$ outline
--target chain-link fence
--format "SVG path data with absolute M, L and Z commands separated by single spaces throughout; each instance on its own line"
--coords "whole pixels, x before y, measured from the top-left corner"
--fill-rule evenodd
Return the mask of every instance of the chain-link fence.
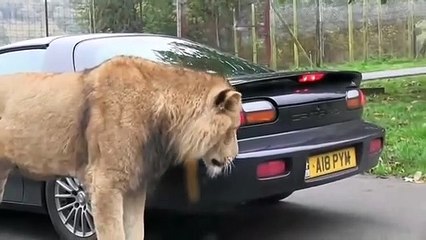
M 81 28 L 76 22 L 76 12 L 69 1 L 56 1 L 52 0 L 48 1 L 40 0 L 0 0 L 0 45 L 6 44 L 38 37 L 43 37 L 49 35 L 58 35 L 66 33 L 79 33 L 84 31 Z
M 0 45 L 37 37 L 67 34 L 97 32 L 149 32 L 176 35 L 195 40 L 259 63 L 282 69 L 311 66 L 316 63 L 331 64 L 378 58 L 408 58 L 423 57 L 426 50 L 426 0 L 388 0 L 386 4 L 380 4 L 381 0 L 357 0 L 349 6 L 346 0 L 200 0 L 122 0 L 0 0 Z M 175 7 L 178 1 L 180 10 L 178 15 Z M 178 22 L 176 16 L 181 16 Z
M 315 63 L 319 58 L 323 63 L 330 64 L 341 63 L 351 61 L 359 61 L 377 58 L 405 58 L 424 57 L 424 42 L 426 38 L 426 1 L 420 0 L 389 0 L 383 5 L 381 0 L 357 0 L 349 6 L 346 1 L 332 1 L 320 0 L 319 9 L 321 18 L 318 22 L 316 16 L 317 7 L 314 1 L 303 1 L 303 0 L 276 6 L 275 14 L 283 19 L 293 31 L 294 23 L 297 25 L 297 37 L 308 56 L 312 58 Z M 298 59 L 294 57 L 293 40 L 284 22 L 276 17 L 277 61 L 288 67 L 295 64 Z M 300 64 L 307 66 L 309 62 L 299 47 L 298 51 Z M 297 17 L 297 22 L 293 22 L 295 13 Z M 297 2 L 296 7 L 292 4 Z M 316 30 L 320 28 L 320 33 Z

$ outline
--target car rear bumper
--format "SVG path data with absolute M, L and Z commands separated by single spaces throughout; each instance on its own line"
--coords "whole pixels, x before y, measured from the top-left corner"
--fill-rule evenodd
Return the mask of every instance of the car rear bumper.
M 184 178 L 182 168 L 175 168 L 167 172 L 152 196 L 148 197 L 148 207 L 179 210 L 206 209 L 234 205 L 245 202 L 320 185 L 332 182 L 358 174 L 374 167 L 377 163 L 382 150 L 373 154 L 369 154 L 370 142 L 374 139 L 381 138 L 384 142 L 385 130 L 379 126 L 361 121 L 351 121 L 326 126 L 285 133 L 240 140 L 240 151 L 231 174 L 213 179 L 206 176 L 204 164 L 200 163 L 199 179 L 200 193 L 200 200 L 194 204 L 189 203 L 184 185 Z M 355 148 L 357 167 L 331 174 L 311 180 L 305 180 L 306 164 L 309 156 L 352 146 Z M 257 164 L 276 159 L 285 159 L 289 171 L 283 176 L 274 179 L 264 180 L 259 180 L 256 173 Z

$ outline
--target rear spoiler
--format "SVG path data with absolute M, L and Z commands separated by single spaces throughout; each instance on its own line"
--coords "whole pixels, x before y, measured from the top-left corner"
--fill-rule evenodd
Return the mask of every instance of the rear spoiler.
M 329 83 L 346 81 L 358 87 L 360 86 L 362 79 L 362 73 L 357 71 L 323 71 L 317 70 L 319 71 L 280 71 L 268 73 L 255 74 L 251 74 L 233 77 L 229 78 L 230 85 L 239 86 L 249 84 L 260 84 L 276 80 L 293 82 L 292 83 L 297 85 L 304 84 L 324 83 L 325 82 Z

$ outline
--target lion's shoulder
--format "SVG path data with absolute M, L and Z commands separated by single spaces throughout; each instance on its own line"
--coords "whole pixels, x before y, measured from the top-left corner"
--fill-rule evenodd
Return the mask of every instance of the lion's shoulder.
M 94 72 L 96 77 L 101 81 L 105 81 L 105 79 L 114 79 L 114 83 L 121 82 L 141 84 L 148 83 L 149 86 L 157 88 L 167 88 L 187 90 L 192 89 L 197 86 L 202 86 L 210 88 L 214 86 L 221 86 L 226 88 L 230 87 L 229 82 L 221 75 L 178 65 L 165 63 L 159 61 L 155 61 L 138 56 L 118 55 L 105 61 L 96 67 L 86 71 L 86 73 Z

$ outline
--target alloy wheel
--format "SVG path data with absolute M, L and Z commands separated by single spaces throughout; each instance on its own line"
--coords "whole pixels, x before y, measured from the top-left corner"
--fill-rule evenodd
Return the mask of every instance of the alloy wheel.
M 66 228 L 74 235 L 82 238 L 86 238 L 95 234 L 94 222 L 91 209 L 90 201 L 84 190 L 83 184 L 82 184 L 75 178 L 70 178 L 65 178 L 57 179 L 54 189 L 55 199 L 55 206 L 58 213 L 59 217 Z

